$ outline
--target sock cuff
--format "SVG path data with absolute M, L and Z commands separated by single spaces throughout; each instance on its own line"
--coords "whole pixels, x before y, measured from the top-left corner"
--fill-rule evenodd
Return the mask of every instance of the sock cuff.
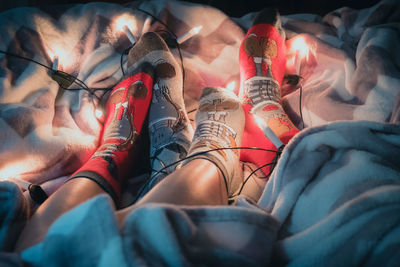
M 98 184 L 106 193 L 108 193 L 113 200 L 117 208 L 119 205 L 119 200 L 120 198 L 116 191 L 113 188 L 107 181 L 103 176 L 93 171 L 81 171 L 76 173 L 66 181 L 66 182 L 73 179 L 80 178 L 86 178 L 91 180 Z

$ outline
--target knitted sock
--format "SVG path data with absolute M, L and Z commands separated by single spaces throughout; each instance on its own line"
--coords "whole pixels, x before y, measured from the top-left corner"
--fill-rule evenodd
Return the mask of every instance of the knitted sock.
M 106 109 L 107 115 L 101 136 L 100 142 L 100 146 L 90 159 L 77 171 L 73 175 L 71 179 L 83 177 L 93 180 L 109 194 L 117 205 L 121 194 L 120 182 L 129 175 L 130 166 L 132 165 L 131 161 L 132 147 L 137 137 L 141 132 L 150 104 L 152 93 L 154 70 L 151 64 L 145 56 L 149 49 L 146 39 L 142 37 L 130 51 L 128 57 L 128 66 L 131 65 L 128 70 L 129 75 L 125 78 L 113 89 L 107 102 Z M 132 66 L 133 58 L 136 63 Z
M 150 155 L 151 166 L 153 170 L 150 180 L 143 191 L 142 195 L 146 193 L 166 176 L 175 170 L 178 165 L 174 165 L 165 169 L 164 167 L 184 158 L 187 154 L 193 135 L 193 130 L 186 112 L 183 96 L 183 82 L 182 71 L 179 65 L 170 51 L 167 45 L 161 37 L 155 33 L 151 33 L 151 53 L 147 54 L 148 61 L 152 62 L 155 72 L 155 82 L 153 90 L 153 96 L 149 114 Z
M 243 181 L 242 171 L 239 165 L 239 157 L 240 151 L 235 149 L 218 150 L 206 152 L 213 149 L 236 147 L 240 146 L 244 127 L 244 113 L 241 104 L 237 98 L 232 92 L 222 88 L 207 87 L 203 91 L 202 95 L 199 101 L 199 107 L 196 116 L 196 129 L 192 143 L 189 152 L 189 156 L 204 152 L 205 153 L 186 160 L 185 164 L 196 158 L 202 158 L 213 162 L 221 171 L 224 177 L 228 195 L 228 197 L 232 196 L 238 189 Z
M 255 121 L 254 115 L 261 117 L 275 134 L 285 145 L 298 131 L 287 116 L 280 104 L 280 88 L 283 78 L 286 64 L 285 45 L 285 34 L 281 26 L 279 13 L 272 9 L 263 9 L 255 19 L 254 24 L 247 33 L 241 45 L 239 53 L 239 60 L 242 86 L 243 90 L 238 94 L 245 99 L 244 109 L 246 118 L 246 123 L 243 138 L 243 146 L 258 147 L 273 150 L 278 150 L 269 139 L 265 137 L 263 132 Z M 250 150 L 242 150 L 240 160 L 247 162 L 251 162 L 259 166 L 273 162 L 277 153 L 264 151 Z M 267 175 L 270 171 L 270 166 L 267 166 L 262 169 Z

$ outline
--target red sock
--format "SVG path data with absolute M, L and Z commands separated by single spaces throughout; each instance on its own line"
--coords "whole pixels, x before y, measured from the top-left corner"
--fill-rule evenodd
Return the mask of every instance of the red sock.
M 105 191 L 112 197 L 117 205 L 121 194 L 120 182 L 129 174 L 130 160 L 131 148 L 137 136 L 141 133 L 142 127 L 148 111 L 152 95 L 153 79 L 152 68 L 146 72 L 140 72 L 125 79 L 114 88 L 108 100 L 106 108 L 107 116 L 101 136 L 100 146 L 94 154 L 79 170 L 75 172 L 71 178 L 85 177 L 94 181 Z
M 279 103 L 280 99 L 280 88 L 283 79 L 286 63 L 286 50 L 284 33 L 280 24 L 279 14 L 275 11 L 267 10 L 263 10 L 256 19 L 255 25 L 250 28 L 245 37 L 241 45 L 239 52 L 239 59 L 241 78 L 241 91 L 237 93 L 246 100 L 244 106 L 246 121 L 243 137 L 242 146 L 257 147 L 272 150 L 278 150 L 266 136 L 256 123 L 254 119 L 255 111 L 268 115 L 262 117 L 267 121 L 272 118 L 277 122 L 282 123 L 283 127 L 288 126 L 284 133 L 277 136 L 285 145 L 298 131 L 293 125 L 284 113 Z M 258 150 L 250 150 L 242 149 L 240 160 L 253 163 L 260 167 L 273 161 L 277 153 Z M 270 172 L 270 165 L 261 169 L 268 175 Z M 267 23 L 264 23 L 263 18 L 268 19 Z

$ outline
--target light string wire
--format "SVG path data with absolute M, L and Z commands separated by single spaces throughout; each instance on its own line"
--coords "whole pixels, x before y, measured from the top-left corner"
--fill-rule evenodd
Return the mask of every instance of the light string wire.
M 64 90 L 73 91 L 85 90 L 91 95 L 97 98 L 97 100 L 101 101 L 108 91 L 112 90 L 115 84 L 107 88 L 97 88 L 91 89 L 81 80 L 77 77 L 65 72 L 58 70 L 54 70 L 50 67 L 36 60 L 12 53 L 6 51 L 0 50 L 0 53 L 25 60 L 35 63 L 51 71 L 53 75 L 58 73 L 69 77 L 72 82 L 78 85 L 80 88 L 68 88 L 59 83 L 60 88 Z M 219 148 L 201 152 L 189 156 L 168 165 L 157 171 L 151 168 L 151 172 L 156 171 L 156 173 L 149 179 L 145 183 L 140 191 L 137 195 L 136 202 L 148 184 L 154 180 L 157 174 L 161 173 L 166 174 L 165 170 L 170 167 L 180 163 L 185 160 L 214 151 L 232 149 L 230 150 L 239 149 L 249 149 L 260 150 L 278 153 L 278 151 L 254 147 L 232 147 L 230 148 Z M 136 6 L 135 9 L 150 16 L 164 26 L 167 30 L 159 30 L 154 32 L 163 32 L 173 36 L 174 45 L 177 47 L 180 59 L 183 79 L 182 84 L 182 88 L 183 88 L 185 77 L 183 58 L 180 47 L 176 40 L 177 36 L 168 26 L 168 25 L 150 13 Z M 250 178 L 259 170 L 275 163 L 272 162 L 263 165 L 255 169 L 247 176 L 238 192 L 234 196 L 239 195 Z M 299 111 L 302 127 L 304 127 L 304 123 L 302 111 L 302 99 L 303 89 L 300 83 L 299 102 Z M 130 49 L 135 45 L 133 45 L 124 50 L 121 54 L 120 64 L 123 76 L 125 76 L 125 72 L 123 66 L 123 56 L 128 54 Z M 94 93 L 101 90 L 105 92 L 99 97 Z M 198 110 L 197 109 L 193 109 L 187 113 L 189 114 Z M 271 174 L 271 169 L 268 174 L 264 179 L 268 178 Z M 298 75 L 298 79 L 302 79 L 302 77 Z
M 222 148 L 217 148 L 199 152 L 176 161 L 165 166 L 159 170 L 156 170 L 151 168 L 151 171 L 155 171 L 156 173 L 154 174 L 148 179 L 146 181 L 141 187 L 134 200 L 133 203 L 137 202 L 138 200 L 142 195 L 144 191 L 151 182 L 155 179 L 158 174 L 162 173 L 167 175 L 169 174 L 164 172 L 165 170 L 186 160 L 210 153 L 210 152 L 224 150 L 254 150 L 278 153 L 280 152 L 280 150 L 276 150 L 268 149 L 257 147 L 226 147 Z M 244 183 L 248 183 L 247 182 L 252 175 L 253 175 L 259 170 L 267 166 L 274 164 L 274 160 L 273 162 L 268 163 L 258 168 L 253 172 L 245 179 Z M 242 190 L 245 184 L 243 184 L 238 195 Z M 232 197 L 234 196 L 229 196 Z
M 60 70 L 55 70 L 45 64 L 31 58 L 26 57 L 16 54 L 2 50 L 0 50 L 0 53 L 17 58 L 32 62 L 41 66 L 51 71 L 52 75 L 52 78 L 56 76 L 69 82 L 75 84 L 80 88 L 72 88 L 66 87 L 60 82 L 56 81 L 63 90 L 72 91 L 78 91 L 83 90 L 87 91 L 90 95 L 95 97 L 98 101 L 102 101 L 105 95 L 115 87 L 117 83 L 107 88 L 95 88 L 91 89 L 81 80 L 77 77 L 73 75 Z M 168 25 L 150 13 L 140 8 L 136 7 L 134 8 L 141 12 L 146 14 L 154 19 L 164 26 L 167 30 L 159 30 L 154 32 L 163 32 L 173 36 L 173 45 L 177 47 L 179 55 L 183 80 L 182 83 L 182 88 L 183 88 L 185 77 L 185 73 L 182 53 L 179 45 L 176 40 L 177 36 L 168 26 Z M 132 45 L 125 50 L 121 55 L 120 65 L 124 77 L 125 75 L 123 64 L 123 56 L 129 52 L 129 50 L 135 45 Z M 98 91 L 105 91 L 100 97 L 94 93 Z
M 63 77 L 68 77 L 69 81 L 72 81 L 71 84 L 74 83 L 79 87 L 81 88 L 71 88 L 63 86 L 61 83 L 57 82 L 62 89 L 68 91 L 78 91 L 83 90 L 87 91 L 90 95 L 95 97 L 99 100 L 101 100 L 101 98 L 96 95 L 95 92 L 101 90 L 110 90 L 110 88 L 98 88 L 90 89 L 82 80 L 75 76 L 60 70 L 55 70 L 48 66 L 36 60 L 16 54 L 2 50 L 0 50 L 0 53 L 9 56 L 32 62 L 45 68 L 51 71 L 52 75 L 57 75 L 60 77 L 65 76 Z

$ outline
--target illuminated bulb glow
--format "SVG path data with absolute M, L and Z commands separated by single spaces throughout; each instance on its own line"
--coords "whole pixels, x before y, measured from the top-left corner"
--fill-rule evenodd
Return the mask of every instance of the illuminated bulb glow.
M 136 43 L 136 40 L 134 36 L 131 31 L 132 28 L 134 29 L 136 27 L 136 23 L 134 19 L 129 15 L 128 14 L 124 14 L 120 16 L 115 20 L 115 25 L 116 31 L 120 32 L 124 32 L 131 43 L 134 44 Z M 128 27 L 128 25 L 132 26 L 132 27 Z
M 59 62 L 58 56 L 54 56 L 53 63 L 52 64 L 52 68 L 54 71 L 58 70 L 58 60 Z
M 4 180 L 12 178 L 16 178 L 20 176 L 20 174 L 25 172 L 28 171 L 29 165 L 25 161 L 21 161 L 19 162 L 7 164 L 4 168 L 3 167 L 0 171 L 0 180 Z
M 136 43 L 136 40 L 134 36 L 127 26 L 125 25 L 123 28 L 124 31 L 127 37 L 132 44 L 132 45 Z
M 201 25 L 199 26 L 198 26 L 194 28 L 193 28 L 189 31 L 183 35 L 177 38 L 177 43 L 180 44 L 184 42 L 200 32 L 200 30 L 204 27 Z
M 95 111 L 95 115 L 97 119 L 101 119 L 103 116 L 103 112 L 101 110 L 97 109 Z
M 255 114 L 253 116 L 257 124 L 263 132 L 266 137 L 273 143 L 275 147 L 279 149 L 283 144 L 280 140 L 275 134 L 268 126 L 265 122 L 264 119 L 259 116 Z
M 295 37 L 291 44 L 290 49 L 290 54 L 295 55 L 292 59 L 292 60 L 288 61 L 288 65 L 292 63 L 292 66 L 296 66 L 295 67 L 296 74 L 300 74 L 300 66 L 302 61 L 304 60 L 308 61 L 311 53 L 315 55 L 315 50 L 314 52 L 307 43 L 305 37 L 300 35 L 300 36 Z
M 306 42 L 304 37 L 303 36 L 299 36 L 293 41 L 292 45 L 292 49 L 297 52 L 300 58 L 300 60 L 304 58 L 308 59 L 309 57 L 309 53 L 310 49 Z
M 49 56 L 52 62 L 52 69 L 55 70 L 59 70 L 68 66 L 70 66 L 74 64 L 75 60 L 75 58 L 70 56 L 67 50 L 61 45 L 56 45 L 52 47 L 47 49 L 47 53 Z
M 226 88 L 231 91 L 234 91 L 236 86 L 236 85 L 235 81 L 231 81 L 231 82 L 227 84 Z

